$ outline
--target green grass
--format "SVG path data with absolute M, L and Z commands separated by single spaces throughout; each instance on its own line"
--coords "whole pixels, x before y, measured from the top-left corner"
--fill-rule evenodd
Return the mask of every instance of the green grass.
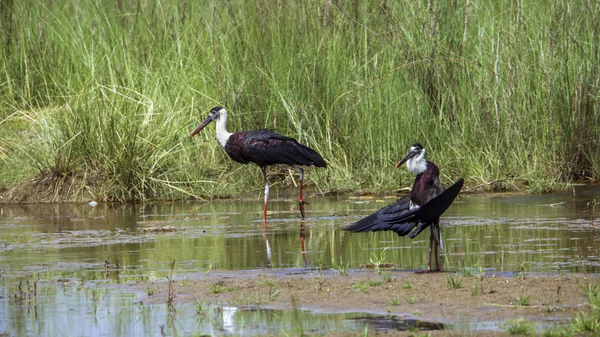
M 517 319 L 510 319 L 504 322 L 502 326 L 506 331 L 510 335 L 528 335 L 532 336 L 534 333 L 535 323 L 523 318 L 519 318 Z
M 411 185 L 407 170 L 393 170 L 393 165 L 414 141 L 424 143 L 429 158 L 440 166 L 444 184 L 466 176 L 468 185 L 493 190 L 519 188 L 540 192 L 565 187 L 567 182 L 598 179 L 600 170 L 599 53 L 600 7 L 566 0 L 501 4 L 490 0 L 463 2 L 433 1 L 434 17 L 425 2 L 324 1 L 291 1 L 181 2 L 176 0 L 135 2 L 85 1 L 12 1 L 12 12 L 1 11 L 0 21 L 0 190 L 21 183 L 8 194 L 17 200 L 130 200 L 234 195 L 242 191 L 262 189 L 259 168 L 234 164 L 218 146 L 212 125 L 191 142 L 187 137 L 215 104 L 230 110 L 229 130 L 270 127 L 318 150 L 328 162 L 328 168 L 309 170 L 306 182 L 325 192 L 351 191 L 382 191 Z M 272 188 L 280 187 L 282 181 L 273 181 Z
M 447 274 L 445 277 L 446 282 L 448 289 L 458 289 L 462 288 L 462 278 L 459 273 L 454 274 L 456 275 Z
M 405 280 L 401 286 L 402 289 L 413 289 L 414 287 L 410 281 L 409 280 Z
M 529 306 L 530 302 L 530 297 L 528 296 L 518 296 L 516 300 L 516 303 L 520 306 Z

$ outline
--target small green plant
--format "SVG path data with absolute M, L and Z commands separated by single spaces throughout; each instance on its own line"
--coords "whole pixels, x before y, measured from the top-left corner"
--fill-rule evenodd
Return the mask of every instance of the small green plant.
M 588 284 L 586 286 L 582 286 L 583 291 L 587 294 L 588 298 L 588 303 L 590 306 L 593 312 L 598 313 L 600 314 L 600 286 L 596 285 Z
M 356 290 L 362 292 L 367 291 L 369 287 L 369 285 L 368 281 L 362 280 L 360 281 L 359 281 L 352 283 L 351 287 Z
M 529 306 L 530 298 L 529 296 L 518 296 L 516 300 L 517 304 L 520 306 Z
M 155 292 L 155 289 L 151 287 L 148 287 L 147 290 L 147 295 L 149 296 L 153 296 Z
M 572 330 L 576 332 L 591 333 L 596 333 L 600 332 L 600 318 L 598 314 L 590 313 L 576 313 L 571 325 Z
M 511 319 L 507 320 L 501 325 L 506 331 L 510 335 L 533 335 L 535 326 L 535 323 L 528 320 L 521 318 L 516 319 Z
M 521 280 L 525 280 L 526 276 L 526 272 L 525 263 L 521 261 L 519 261 L 519 269 L 518 276 L 520 276 Z
M 447 275 L 446 276 L 446 283 L 449 289 L 458 289 L 462 288 L 462 278 L 458 273 L 454 275 L 449 274 Z
M 541 336 L 544 337 L 569 337 L 573 335 L 573 334 L 569 329 L 569 327 L 559 326 L 553 326 L 543 331 Z
M 276 285 L 276 280 L 272 279 L 264 279 L 260 281 L 259 280 L 259 285 L 263 287 L 272 287 Z
M 479 279 L 477 278 L 473 278 L 471 281 L 471 287 L 470 292 L 471 296 L 477 296 L 479 293 Z
M 388 274 L 382 274 L 381 277 L 382 282 L 386 283 L 390 283 L 392 280 L 392 276 Z
M 227 289 L 227 287 L 225 285 L 217 283 L 218 284 L 213 284 L 211 285 L 211 289 L 212 293 L 216 294 L 225 292 Z
M 412 312 L 412 315 L 416 316 L 420 316 L 422 314 L 421 311 L 417 310 L 416 310 Z
M 367 283 L 368 285 L 372 287 L 376 287 L 381 285 L 385 282 L 383 280 L 375 279 L 370 279 Z
M 218 282 L 211 285 L 211 291 L 216 294 L 226 292 L 234 291 L 238 289 L 237 287 L 230 287 L 226 286 L 223 282 Z
M 372 253 L 372 257 L 370 260 L 371 263 L 374 267 L 377 273 L 381 273 L 381 267 L 384 263 L 386 259 L 386 255 L 385 253 L 389 247 L 385 247 L 377 256 L 375 253 Z
M 280 293 L 279 290 L 275 290 L 271 287 L 269 290 L 268 299 L 270 301 L 274 301 L 278 298 Z
M 473 268 L 465 267 L 459 272 L 465 277 L 472 277 L 476 274 L 475 273 Z
M 345 266 L 342 262 L 342 260 L 340 257 L 340 264 L 335 266 L 334 271 L 341 275 L 348 275 L 349 263 L 346 263 Z
M 209 303 L 205 301 L 201 301 L 197 300 L 195 303 L 195 310 L 197 315 L 200 316 L 207 316 L 208 311 L 210 307 Z
M 415 304 L 417 302 L 417 298 L 413 296 L 414 297 L 412 297 L 408 299 L 407 298 L 407 303 L 410 304 Z
M 402 285 L 401 288 L 404 289 L 412 289 L 413 287 L 413 286 L 409 280 L 405 280 Z
M 394 306 L 398 306 L 400 304 L 400 300 L 398 298 L 394 298 L 394 299 L 389 300 L 389 304 Z

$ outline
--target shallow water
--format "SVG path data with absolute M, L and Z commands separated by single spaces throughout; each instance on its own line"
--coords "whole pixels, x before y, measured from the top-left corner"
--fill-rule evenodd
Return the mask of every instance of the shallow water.
M 175 277 L 183 280 L 187 274 L 215 269 L 242 270 L 273 267 L 303 270 L 319 268 L 352 269 L 376 261 L 396 264 L 396 269 L 413 270 L 427 267 L 428 234 L 422 234 L 415 239 L 400 238 L 392 232 L 360 233 L 342 232 L 339 228 L 392 202 L 394 198 L 311 197 L 306 207 L 307 218 L 301 222 L 293 190 L 281 192 L 271 200 L 268 229 L 265 235 L 261 218 L 261 201 L 259 196 L 252 200 L 233 200 L 205 202 L 160 202 L 141 205 L 100 204 L 95 207 L 85 204 L 16 205 L 0 204 L 0 267 L 2 291 L 0 301 L 0 335 L 46 335 L 50 332 L 88 336 L 112 335 L 116 336 L 159 335 L 170 316 L 165 306 L 152 309 L 136 304 L 137 297 L 102 285 L 142 280 L 164 281 L 169 273 L 171 260 L 176 260 Z M 505 273 L 516 273 L 522 270 L 541 273 L 600 272 L 598 222 L 593 220 L 588 202 L 600 199 L 600 190 L 596 187 L 577 188 L 576 198 L 570 193 L 539 195 L 462 195 L 442 217 L 442 230 L 445 247 L 441 260 L 444 270 L 456 270 L 466 267 Z M 288 330 L 294 316 L 293 312 L 281 312 L 273 319 L 273 312 L 221 308 L 219 315 L 202 320 L 204 325 L 189 324 L 198 320 L 198 315 L 174 315 L 171 330 L 179 324 L 193 329 L 174 329 L 183 335 L 195 332 L 218 334 L 253 335 Z M 323 316 L 301 312 L 313 318 L 298 321 L 294 327 L 316 332 L 362 329 L 350 314 Z M 228 330 L 223 319 L 227 310 L 232 318 L 234 332 Z M 37 294 L 32 296 L 35 281 Z

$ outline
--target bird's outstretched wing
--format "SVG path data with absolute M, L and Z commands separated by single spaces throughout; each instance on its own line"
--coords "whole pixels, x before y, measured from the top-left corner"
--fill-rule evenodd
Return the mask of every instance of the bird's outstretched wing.
M 391 230 L 397 233 L 401 236 L 408 234 L 417 223 L 398 223 L 391 220 L 395 217 L 400 214 L 410 213 L 410 196 L 405 196 L 397 201 L 380 209 L 374 213 L 354 223 L 342 228 L 344 230 L 354 232 L 365 232 L 387 230 Z
M 342 228 L 344 230 L 355 232 L 362 232 L 388 230 L 394 231 L 400 236 L 404 236 L 410 233 L 413 228 L 420 224 L 419 228 L 419 232 L 426 228 L 430 224 L 436 221 L 448 208 L 459 193 L 465 180 L 461 178 L 454 184 L 445 190 L 427 203 L 418 208 L 410 209 L 410 197 L 407 196 L 397 201 L 354 223 Z M 413 238 L 417 233 L 414 235 L 411 233 L 410 237 Z

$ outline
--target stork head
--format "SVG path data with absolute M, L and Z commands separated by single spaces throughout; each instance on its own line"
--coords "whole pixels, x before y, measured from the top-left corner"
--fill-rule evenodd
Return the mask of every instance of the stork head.
M 204 120 L 194 131 L 190 136 L 190 138 L 197 134 L 199 132 L 207 125 L 214 120 L 220 120 L 221 118 L 226 119 L 227 117 L 227 112 L 225 108 L 219 106 L 215 106 L 210 110 L 209 114 Z
M 410 171 L 416 174 L 419 174 L 426 170 L 426 164 L 425 155 L 426 151 L 421 144 L 415 142 L 411 147 L 405 157 L 400 160 L 396 166 L 397 169 L 407 161 L 407 166 Z

